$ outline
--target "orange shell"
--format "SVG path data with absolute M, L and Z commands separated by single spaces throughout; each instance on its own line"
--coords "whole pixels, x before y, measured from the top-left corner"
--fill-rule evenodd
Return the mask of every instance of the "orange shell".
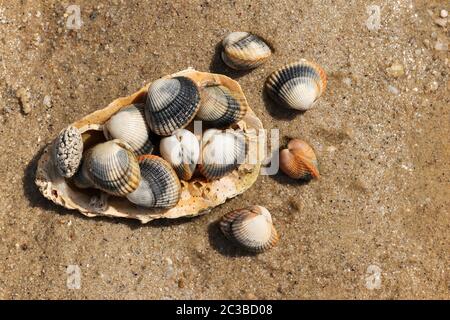
M 292 139 L 289 143 L 287 149 L 283 149 L 280 153 L 280 163 L 279 161 L 280 168 L 285 174 L 294 179 L 302 179 L 319 178 L 320 176 L 318 169 L 318 164 L 316 156 L 313 149 L 305 142 L 299 139 Z

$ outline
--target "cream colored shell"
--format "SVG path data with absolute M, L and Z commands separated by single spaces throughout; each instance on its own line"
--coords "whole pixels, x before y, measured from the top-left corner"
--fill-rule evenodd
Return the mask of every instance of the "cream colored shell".
M 261 159 L 255 155 L 249 155 L 252 159 L 256 159 L 255 164 L 245 164 L 219 180 L 208 182 L 203 178 L 195 178 L 187 182 L 182 180 L 181 199 L 175 207 L 168 209 L 150 209 L 137 207 L 124 198 L 109 196 L 101 191 L 83 190 L 77 188 L 58 173 L 52 160 L 50 146 L 49 144 L 39 160 L 36 175 L 36 184 L 43 195 L 55 203 L 69 209 L 74 209 L 89 217 L 102 216 L 131 218 L 137 219 L 144 223 L 160 218 L 174 218 L 200 215 L 208 212 L 215 207 L 223 203 L 227 200 L 244 192 L 253 185 L 259 175 Z M 137 92 L 127 97 L 116 99 L 107 107 L 92 113 L 72 124 L 83 134 L 84 143 L 88 145 L 101 136 L 103 124 L 114 114 L 123 108 L 133 103 L 141 103 L 145 101 L 149 83 Z M 247 104 L 245 97 L 238 83 L 226 76 L 195 71 L 194 69 L 188 69 L 166 77 L 181 76 L 188 77 L 200 86 L 212 84 L 223 85 L 242 96 L 243 101 Z M 262 129 L 262 124 L 249 107 L 247 112 L 243 119 L 234 126 L 247 132 Z M 250 153 L 255 152 L 252 147 Z

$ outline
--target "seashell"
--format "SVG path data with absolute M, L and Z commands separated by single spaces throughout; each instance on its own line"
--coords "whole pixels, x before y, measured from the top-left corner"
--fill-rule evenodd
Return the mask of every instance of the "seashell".
M 221 219 L 219 227 L 226 237 L 248 250 L 254 252 L 262 252 L 275 246 L 279 238 L 278 234 L 273 225 L 271 216 L 268 210 L 264 207 L 255 205 L 247 208 L 235 210 L 228 213 Z
M 201 161 L 199 165 L 199 170 L 203 176 L 210 180 L 218 179 L 226 175 L 239 167 L 239 165 L 245 162 L 245 150 L 246 146 L 244 136 L 235 131 L 231 130 L 222 131 L 217 129 L 209 129 L 204 132 L 202 140 Z
M 144 104 L 133 104 L 122 109 L 111 117 L 104 126 L 104 134 L 107 139 L 118 139 L 130 145 L 130 146 L 136 155 L 149 154 L 153 151 L 153 145 L 149 138 L 150 130 L 146 122 L 144 112 Z
M 82 158 L 83 148 L 83 143 L 81 134 L 77 128 L 72 126 L 69 126 L 61 131 L 58 136 L 54 142 L 53 147 L 53 159 L 56 168 L 59 174 L 65 178 L 69 178 L 73 176 L 77 171 L 80 164 Z
M 287 149 L 283 149 L 280 153 L 280 160 L 279 165 L 281 170 L 287 175 L 292 178 L 309 180 L 313 178 L 319 178 L 320 176 L 318 168 L 318 162 L 313 149 L 305 142 L 299 139 L 292 139 L 288 144 Z
M 234 95 L 227 87 L 219 85 L 220 86 L 215 85 L 211 86 L 205 86 L 201 91 L 202 102 L 199 110 L 196 116 L 197 119 L 205 121 L 209 125 L 213 127 L 220 128 L 228 127 L 240 121 L 244 116 L 247 110 L 247 106 L 238 96 Z
M 180 76 L 172 78 L 163 78 L 155 81 L 149 86 L 145 110 L 146 120 L 152 131 L 159 135 L 164 136 L 170 135 L 177 129 L 186 127 L 191 121 L 197 113 L 200 106 L 200 96 L 197 84 L 187 77 Z
M 318 65 L 303 59 L 295 63 L 289 64 L 274 72 L 269 76 L 266 82 L 266 88 L 270 96 L 275 100 L 290 108 L 304 111 L 310 109 L 325 90 L 327 81 L 326 75 L 323 69 Z
M 147 208 L 133 204 L 124 197 L 106 196 L 108 194 L 81 190 L 73 180 L 81 173 L 84 166 L 84 160 L 76 174 L 70 181 L 61 177 L 57 172 L 52 156 L 51 144 L 43 151 L 37 163 L 35 183 L 43 196 L 58 205 L 72 210 L 76 210 L 85 216 L 90 217 L 100 216 L 136 219 L 144 223 L 160 218 L 173 219 L 181 217 L 192 217 L 208 213 L 214 208 L 222 204 L 228 200 L 241 194 L 250 188 L 258 178 L 261 166 L 261 158 L 257 155 L 264 141 L 256 139 L 256 148 L 248 148 L 248 157 L 256 161 L 245 165 L 245 170 L 235 170 L 233 174 L 229 174 L 218 180 L 211 181 L 201 178 L 193 178 L 189 181 L 181 181 L 181 196 L 176 206 L 169 208 Z M 145 102 L 149 84 L 129 96 L 119 98 L 113 101 L 106 107 L 78 119 L 72 124 L 82 135 L 85 150 L 104 142 L 103 126 L 112 116 L 124 108 L 132 104 Z M 164 76 L 168 79 L 180 76 L 190 78 L 197 86 L 202 87 L 205 83 L 226 87 L 235 95 L 239 96 L 247 106 L 247 101 L 238 82 L 224 75 L 197 71 L 193 69 L 187 69 L 172 75 Z M 242 130 L 246 136 L 251 133 L 263 129 L 262 123 L 248 105 L 247 112 L 241 121 L 235 124 L 236 129 Z M 89 153 L 85 151 L 84 158 Z
M 168 162 L 158 156 L 148 155 L 142 155 L 138 159 L 141 175 L 141 180 L 137 189 L 126 196 L 128 200 L 140 206 L 148 208 L 170 208 L 175 206 L 179 202 L 181 190 L 181 185 L 176 173 Z
M 141 177 L 138 162 L 131 148 L 122 141 L 117 139 L 98 144 L 87 151 L 84 157 L 82 172 L 93 184 L 97 188 L 109 194 L 120 196 L 124 196 L 134 191 L 138 187 Z
M 222 60 L 230 67 L 237 70 L 247 70 L 255 68 L 266 62 L 271 55 L 272 51 L 270 47 L 259 37 L 247 32 L 231 32 L 222 41 L 223 50 L 221 54 Z
M 185 129 L 177 129 L 171 136 L 161 139 L 160 144 L 160 151 L 161 155 L 175 170 L 179 178 L 186 181 L 190 180 L 193 175 L 199 159 L 200 149 L 199 142 L 196 136 L 191 132 Z

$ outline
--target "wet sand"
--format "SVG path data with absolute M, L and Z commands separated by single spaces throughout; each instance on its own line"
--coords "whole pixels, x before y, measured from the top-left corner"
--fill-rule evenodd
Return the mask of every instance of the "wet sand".
M 447 1 L 373 0 L 381 9 L 381 27 L 370 31 L 366 25 L 368 1 L 325 0 L 295 1 L 152 1 L 146 5 L 138 1 L 53 1 L 0 1 L 0 218 L 0 299 L 83 299 L 87 298 L 126 299 L 325 299 L 422 299 L 426 298 L 449 299 L 449 133 L 449 56 L 445 46 L 449 40 L 449 26 L 438 19 L 442 9 L 450 9 Z M 281 138 L 298 137 L 310 142 L 318 154 L 322 178 L 307 184 L 294 181 L 280 174 L 260 177 L 250 190 L 200 218 L 156 221 L 146 225 L 127 220 L 100 218 L 90 219 L 56 206 L 41 196 L 34 183 L 34 173 L 41 150 L 63 128 L 78 118 L 105 106 L 118 97 L 131 94 L 147 82 L 188 67 L 225 74 L 239 81 L 250 104 L 267 129 L 279 128 Z M 264 80 L 274 69 L 300 58 L 311 59 L 323 66 L 329 77 L 328 88 L 315 107 L 304 113 L 296 113 L 271 103 L 263 94 Z M 264 205 L 270 210 L 282 240 L 275 249 L 257 256 L 246 253 L 231 245 L 218 230 L 216 221 L 227 212 L 251 204 Z M 269 39 L 277 50 L 268 63 L 248 73 L 232 71 L 223 64 L 218 55 L 218 44 L 229 31 L 252 31 Z M 66 6 L 79 4 L 83 23 L 79 30 L 67 30 Z M 80 289 L 67 288 L 68 265 L 77 265 L 81 273 Z M 400 64 L 405 71 L 395 74 L 388 70 L 394 64 Z

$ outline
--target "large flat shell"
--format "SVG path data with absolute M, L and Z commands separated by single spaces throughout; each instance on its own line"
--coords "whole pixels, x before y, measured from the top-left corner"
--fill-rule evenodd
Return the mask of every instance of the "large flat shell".
M 89 217 L 102 216 L 132 218 L 145 223 L 155 219 L 166 218 L 191 217 L 206 213 L 227 200 L 244 192 L 253 185 L 259 175 L 260 167 L 260 156 L 251 153 L 259 152 L 259 147 L 250 149 L 249 157 L 256 160 L 252 165 L 246 164 L 219 180 L 208 182 L 199 178 L 192 179 L 188 182 L 182 181 L 181 199 L 175 208 L 168 209 L 148 209 L 135 206 L 125 198 L 111 197 L 102 192 L 93 189 L 81 190 L 75 187 L 59 175 L 53 164 L 49 144 L 39 160 L 36 175 L 36 184 L 43 195 L 55 203 L 69 209 L 74 209 Z M 92 113 L 72 124 L 82 132 L 84 140 L 90 132 L 101 131 L 104 123 L 114 114 L 124 107 L 134 103 L 145 102 L 149 83 L 137 92 L 128 97 L 118 98 L 107 107 Z M 188 69 L 167 77 L 182 75 L 191 78 L 199 85 L 210 84 L 221 84 L 242 95 L 243 101 L 247 104 L 246 100 L 241 88 L 237 82 L 223 75 L 199 72 L 192 69 Z M 236 125 L 246 132 L 263 129 L 261 121 L 257 118 L 252 110 L 248 108 L 247 115 Z

